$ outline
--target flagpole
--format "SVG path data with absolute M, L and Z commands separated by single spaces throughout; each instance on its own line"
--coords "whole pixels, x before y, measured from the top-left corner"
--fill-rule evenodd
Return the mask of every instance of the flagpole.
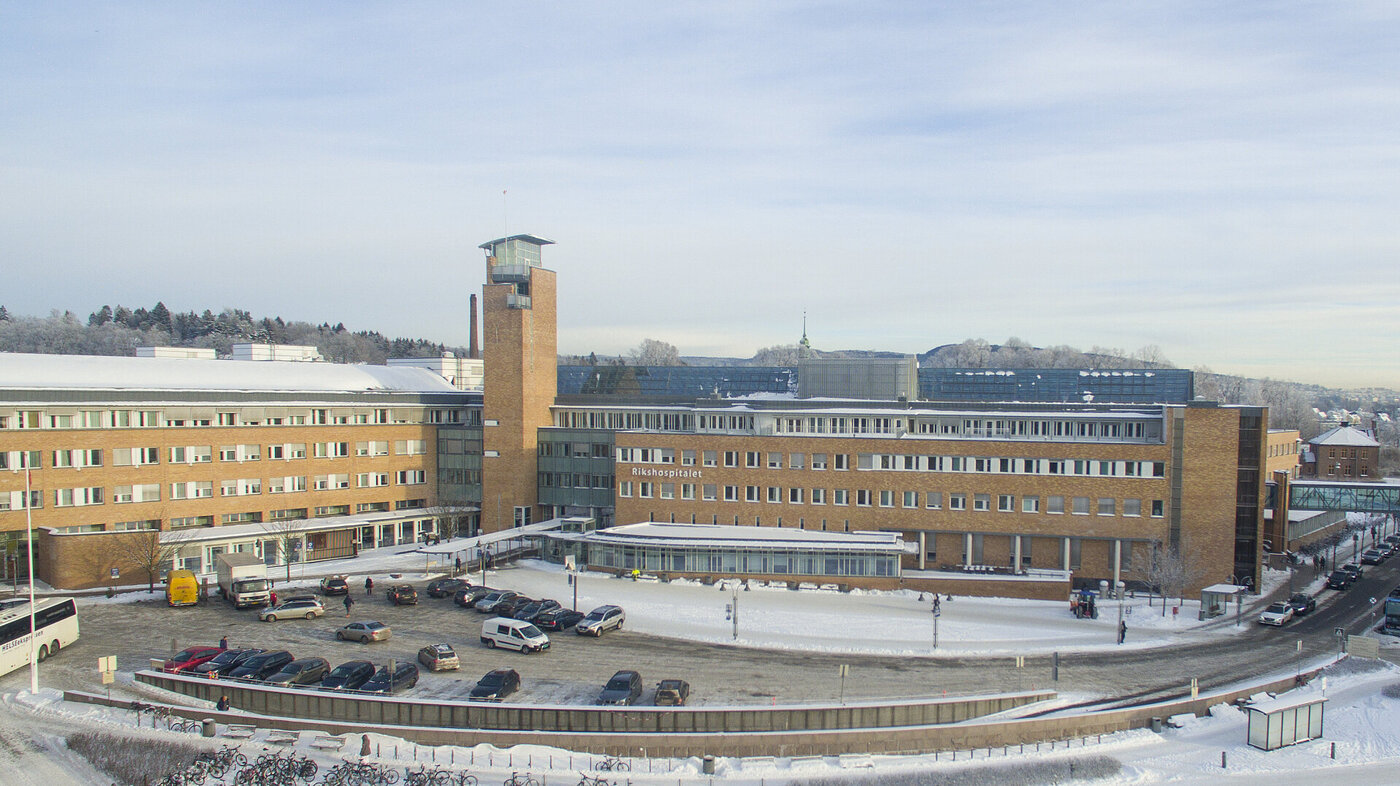
M 26 460 L 25 484 L 25 498 L 28 578 L 29 588 L 29 614 L 30 640 L 29 644 L 30 686 L 31 694 L 38 694 L 38 679 L 35 623 L 36 619 L 35 608 L 32 523 L 31 468 Z

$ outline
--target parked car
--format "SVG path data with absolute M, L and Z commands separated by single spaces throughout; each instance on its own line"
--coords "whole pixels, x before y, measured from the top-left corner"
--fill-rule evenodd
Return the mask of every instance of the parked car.
M 466 608 L 473 608 L 475 603 L 487 594 L 497 591 L 492 588 L 478 585 L 463 588 L 454 593 L 454 603 L 459 606 Z
M 465 579 L 459 578 L 444 578 L 430 582 L 426 587 L 426 591 L 429 596 L 433 598 L 440 598 L 453 596 L 455 593 L 464 588 L 470 586 L 470 582 Z
M 278 672 L 263 680 L 270 685 L 286 687 L 297 685 L 312 685 L 320 682 L 330 670 L 329 664 L 324 658 L 316 657 L 311 657 L 292 661 L 283 666 Z
M 398 663 L 391 675 L 387 666 L 379 668 L 371 679 L 365 682 L 361 687 L 361 691 L 371 693 L 392 694 L 416 686 L 419 676 L 419 669 L 414 663 Z
M 1308 614 L 1316 609 L 1316 600 L 1312 597 L 1304 593 L 1298 593 L 1291 596 L 1287 602 L 1293 610 L 1295 616 L 1300 616 Z
M 319 600 L 311 596 L 306 596 L 287 600 L 274 607 L 265 608 L 260 612 L 259 617 L 263 622 L 274 622 L 280 619 L 303 618 L 307 620 L 324 615 L 324 607 Z
M 495 590 L 485 595 L 475 602 L 474 607 L 477 611 L 485 613 L 494 613 L 497 606 L 503 602 L 518 597 L 518 593 L 507 590 Z
M 342 575 L 338 576 L 330 576 L 321 579 L 319 584 L 321 593 L 326 596 L 341 596 L 349 594 L 349 585 L 346 577 Z
M 391 636 L 391 630 L 389 626 L 377 621 L 357 621 L 345 625 L 335 632 L 337 639 L 365 643 L 388 640 Z
M 571 628 L 584 618 L 585 614 L 569 609 L 558 608 L 542 612 L 531 622 L 543 630 L 550 631 L 561 631 Z
M 690 687 L 687 681 L 676 679 L 668 679 L 660 682 L 657 686 L 654 703 L 658 706 L 682 706 L 687 703 Z
M 512 669 L 498 669 L 490 672 L 478 681 L 469 694 L 469 699 L 498 701 L 520 689 L 521 681 L 518 672 Z
M 603 688 L 599 695 L 597 703 L 601 705 L 631 705 L 636 703 L 642 692 L 641 676 L 636 671 L 622 670 L 616 672 Z
M 1342 590 L 1349 588 L 1354 581 L 1353 573 L 1338 569 L 1331 572 L 1326 581 L 1326 586 L 1331 589 Z
M 458 656 L 450 645 L 445 643 L 426 646 L 420 649 L 417 656 L 418 661 L 431 672 L 447 670 L 456 670 L 461 666 Z
M 496 615 L 520 619 L 517 615 L 525 608 L 537 602 L 535 599 L 521 595 L 514 598 L 503 601 L 492 610 Z
M 1262 624 L 1276 626 L 1281 626 L 1291 621 L 1294 615 L 1292 606 L 1285 602 L 1276 602 L 1269 605 L 1259 617 L 1258 622 Z
M 376 669 L 370 661 L 356 660 L 341 664 L 327 674 L 323 680 L 320 687 L 324 690 L 356 690 L 374 676 Z
M 575 625 L 575 632 L 580 635 L 591 635 L 597 637 L 601 636 L 603 632 L 622 628 L 626 615 L 621 607 L 610 605 L 606 605 L 594 609 Z
M 211 660 L 226 651 L 223 647 L 202 645 L 188 648 L 165 660 L 162 666 L 162 671 L 175 673 L 193 670 L 198 666 Z
M 410 585 L 404 584 L 389 587 L 386 591 L 386 596 L 389 602 L 394 605 L 416 605 L 418 601 L 418 595 L 416 590 Z
M 222 676 L 228 675 L 250 658 L 267 651 L 259 648 L 248 648 L 244 649 L 230 649 L 208 661 L 195 666 L 190 672 L 198 676 L 205 676 L 211 673 L 216 673 Z
M 508 615 L 523 621 L 534 622 L 542 613 L 562 607 L 557 601 L 550 599 L 541 599 L 522 606 L 517 606 L 513 614 Z
M 1379 565 L 1384 561 L 1385 555 L 1379 548 L 1370 548 L 1362 552 L 1360 559 L 1362 565 Z
M 1341 565 L 1339 569 L 1352 575 L 1353 582 L 1358 581 L 1363 577 L 1363 570 L 1361 566 L 1354 562 Z
M 1388 596 L 1391 597 L 1400 597 L 1400 585 L 1395 586 L 1397 587 L 1392 588 Z
M 264 652 L 249 658 L 228 674 L 231 678 L 249 681 L 259 681 L 281 670 L 281 668 L 295 659 L 291 653 L 285 650 Z
M 481 642 L 492 648 L 500 647 L 517 650 L 523 653 L 539 652 L 552 646 L 549 638 L 533 624 L 505 617 L 493 617 L 483 622 L 481 634 Z

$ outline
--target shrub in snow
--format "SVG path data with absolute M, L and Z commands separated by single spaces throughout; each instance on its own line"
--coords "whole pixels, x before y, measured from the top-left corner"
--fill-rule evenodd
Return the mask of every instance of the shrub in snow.
M 67 747 L 85 758 L 97 769 L 110 774 L 118 783 L 137 784 L 153 783 L 170 773 L 181 772 L 191 764 L 202 749 L 194 745 L 173 741 L 130 738 L 100 732 L 82 732 L 66 738 Z
M 1384 687 L 1381 694 L 1387 698 L 1396 699 L 1400 699 L 1400 683 L 1394 683 Z

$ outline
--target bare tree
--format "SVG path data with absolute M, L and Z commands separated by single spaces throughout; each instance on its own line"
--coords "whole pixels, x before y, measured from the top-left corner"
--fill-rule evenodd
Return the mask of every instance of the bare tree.
M 458 532 L 465 514 L 479 510 L 476 506 L 463 503 L 461 504 L 445 501 L 441 501 L 425 508 L 425 513 L 433 517 L 437 523 L 437 530 L 440 534 L 444 533 L 449 537 L 455 536 Z
M 680 359 L 679 352 L 674 345 L 654 339 L 649 338 L 642 341 L 640 345 L 627 353 L 632 365 L 641 366 L 675 366 L 684 365 Z
M 129 564 L 144 572 L 148 580 L 148 589 L 153 592 L 155 584 L 163 568 L 171 567 L 183 544 L 183 537 L 169 535 L 163 540 L 159 530 L 152 529 L 113 533 L 108 536 L 109 540 L 104 543 L 109 553 L 116 558 L 116 562 Z
M 1191 560 L 1184 541 L 1180 548 L 1166 546 L 1159 541 L 1153 543 L 1151 559 L 1147 572 L 1149 581 L 1157 590 L 1163 599 L 1162 616 L 1166 614 L 1167 597 L 1176 596 L 1184 603 L 1186 590 L 1198 581 L 1203 574 L 1203 569 Z
M 261 529 L 272 537 L 278 544 L 281 559 L 285 560 L 287 581 L 291 581 L 292 556 L 294 552 L 300 552 L 300 546 L 304 536 L 301 530 L 301 522 L 295 518 L 265 522 L 261 525 Z
M 795 366 L 799 364 L 800 354 L 800 347 L 795 344 L 788 345 L 776 345 L 757 350 L 751 361 L 755 366 Z

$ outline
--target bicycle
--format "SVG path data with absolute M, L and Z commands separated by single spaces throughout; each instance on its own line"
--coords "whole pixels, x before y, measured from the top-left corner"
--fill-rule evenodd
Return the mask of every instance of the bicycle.
M 631 771 L 631 765 L 629 761 L 618 757 L 607 757 L 595 763 L 594 769 L 601 771 Z
M 540 786 L 539 781 L 535 779 L 528 773 L 521 773 L 513 771 L 511 776 L 503 781 L 503 786 Z
M 597 776 L 591 776 L 580 771 L 580 780 L 576 786 L 612 786 L 612 781 L 606 778 Z
M 414 771 L 405 766 L 404 782 L 405 786 L 451 786 L 454 779 L 451 772 L 440 767 L 436 767 L 430 771 L 425 765 L 420 764 L 418 770 Z

